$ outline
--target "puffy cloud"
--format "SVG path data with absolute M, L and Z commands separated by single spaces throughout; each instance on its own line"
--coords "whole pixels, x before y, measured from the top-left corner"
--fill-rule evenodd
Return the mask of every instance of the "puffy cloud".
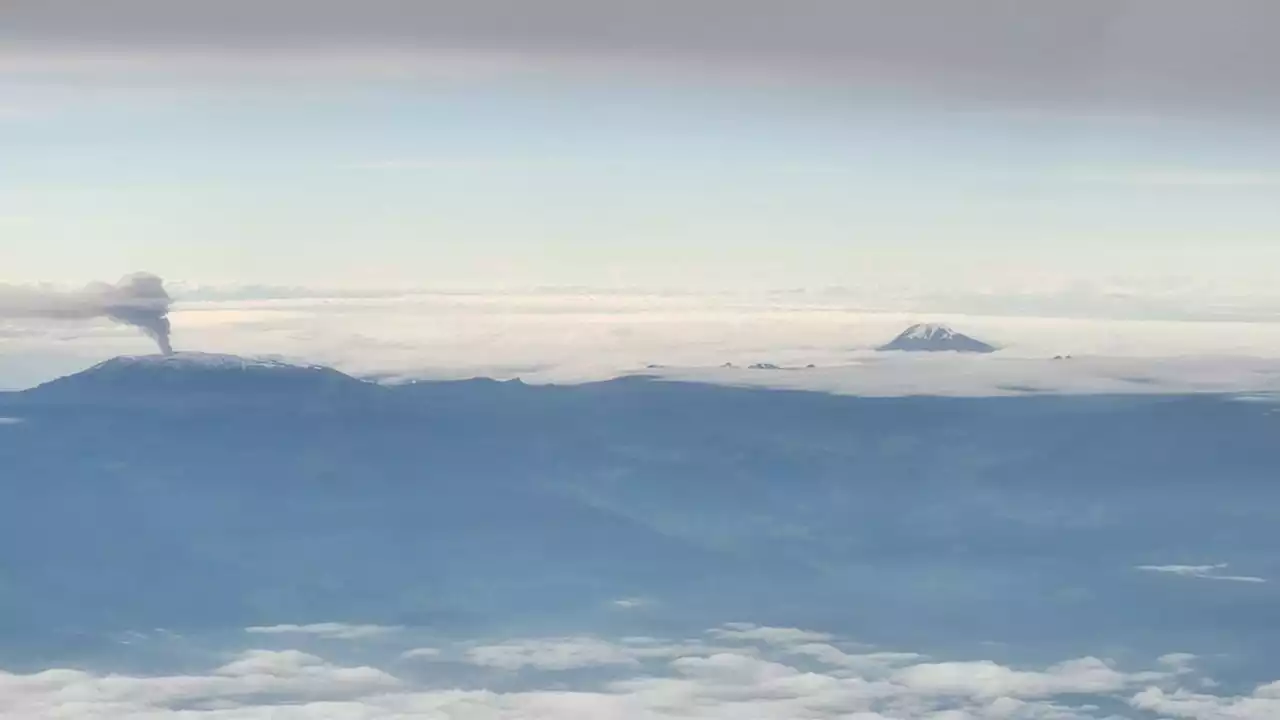
M 384 636 L 397 632 L 403 629 L 399 627 L 372 625 L 357 625 L 333 622 L 302 625 L 286 624 L 271 626 L 257 626 L 245 628 L 245 632 L 252 634 L 271 635 L 309 635 L 325 639 L 353 640 Z
M 1255 691 L 1254 696 L 1260 698 L 1280 700 L 1280 681 L 1276 681 L 1258 687 Z
M 1136 694 L 1129 703 L 1135 708 L 1158 714 L 1168 718 L 1183 718 L 1187 720 L 1271 720 L 1280 716 L 1280 683 L 1273 683 L 1257 688 L 1250 696 L 1226 697 L 1197 693 L 1182 689 L 1170 692 L 1157 687 L 1148 688 Z
M 28 674 L 0 672 L 0 718 L 83 720 L 125 717 L 146 720 L 382 719 L 479 720 L 727 720 L 731 718 L 774 720 L 1105 720 L 1116 717 L 1095 703 L 1102 699 L 1166 717 L 1193 720 L 1260 720 L 1280 713 L 1280 682 L 1263 685 L 1245 697 L 1218 696 L 1186 689 L 1204 681 L 1191 673 L 1192 656 L 1176 653 L 1152 660 L 1157 669 L 1129 670 L 1090 656 L 1043 667 L 1014 667 L 987 660 L 924 662 L 918 654 L 876 651 L 860 655 L 840 649 L 855 646 L 838 637 L 826 642 L 804 641 L 825 633 L 737 624 L 710 632 L 729 646 L 649 637 L 607 638 L 590 636 L 515 639 L 498 643 L 460 642 L 388 653 L 386 662 L 408 673 L 416 669 L 396 662 L 412 658 L 459 659 L 450 669 L 464 671 L 471 662 L 473 676 L 398 676 L 372 665 L 346 665 L 298 650 L 247 650 L 200 674 L 148 676 L 53 669 Z M 484 687 L 495 669 L 504 671 L 500 689 Z
M 865 674 L 875 674 L 886 673 L 899 666 L 924 660 L 925 656 L 917 653 L 875 652 L 852 654 L 828 643 L 804 643 L 789 647 L 788 651 L 793 655 L 808 656 L 821 663 L 832 666 L 843 666 Z
M 1097 658 L 1088 657 L 1065 662 L 1041 671 L 1016 670 L 988 661 L 921 664 L 898 670 L 892 680 L 922 693 L 992 698 L 1008 697 L 1023 698 L 1041 698 L 1067 694 L 1093 694 L 1114 693 L 1136 682 L 1146 680 L 1147 676 L 1137 676 L 1120 672 L 1104 661 Z
M 26 675 L 0 672 L 0 717 L 10 718 L 178 717 L 178 707 L 202 708 L 216 718 L 221 709 L 251 704 L 263 697 L 298 697 L 318 701 L 362 696 L 399 687 L 400 682 L 386 672 L 370 667 L 341 667 L 300 651 L 249 650 L 205 675 L 141 677 L 117 675 L 96 675 L 76 670 L 57 669 Z

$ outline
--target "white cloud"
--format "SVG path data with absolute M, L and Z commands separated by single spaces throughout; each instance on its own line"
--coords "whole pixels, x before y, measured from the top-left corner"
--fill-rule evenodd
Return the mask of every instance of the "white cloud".
M 632 597 L 628 598 L 621 598 L 611 601 L 610 606 L 619 610 L 632 610 L 647 607 L 653 604 L 649 599 L 638 597 Z
M 1280 681 L 1276 681 L 1258 687 L 1255 691 L 1254 696 L 1269 699 L 1280 699 Z
M 144 677 L 117 675 L 94 675 L 83 671 L 58 669 L 25 675 L 0 672 L 0 718 L 32 718 L 179 717 L 175 708 L 184 706 L 231 707 L 252 703 L 253 698 L 264 696 L 302 697 L 321 700 L 363 696 L 400 687 L 400 682 L 386 672 L 370 667 L 340 667 L 296 650 L 279 651 L 251 650 L 205 675 Z
M 0 426 L 11 425 L 16 425 L 25 422 L 22 418 L 0 416 Z
M 719 628 L 709 631 L 710 635 L 722 640 L 749 641 L 761 642 L 772 645 L 787 646 L 826 641 L 832 639 L 830 634 L 793 628 L 759 626 L 748 623 L 729 623 Z
M 1026 671 L 1016 670 L 988 661 L 921 664 L 902 669 L 893 675 L 893 680 L 916 691 L 933 694 L 996 698 L 1003 697 L 1028 698 L 1043 698 L 1066 694 L 1095 694 L 1114 693 L 1134 683 L 1136 676 L 1118 671 L 1103 660 L 1090 657 L 1065 662 L 1041 671 Z
M 511 293 L 426 293 L 401 296 L 199 300 L 181 301 L 171 316 L 178 349 L 279 356 L 333 365 L 349 372 L 397 378 L 519 377 L 529 383 L 587 381 L 643 372 L 667 379 L 867 395 L 1009 395 L 1033 391 L 1079 393 L 1280 392 L 1280 323 L 1075 319 L 919 312 L 909 303 L 878 302 L 879 309 L 866 309 L 858 292 L 737 295 L 551 291 Z M 0 387 L 27 386 L 116 355 L 149 351 L 144 340 L 108 324 L 70 330 L 29 322 L 0 337 Z M 919 319 L 946 322 L 958 330 L 1005 347 L 994 356 L 891 356 L 870 351 Z M 749 365 L 764 362 L 780 365 L 782 370 L 750 370 Z M 1053 356 L 1069 354 L 1074 359 L 1054 362 Z M 959 299 L 942 306 L 963 307 Z
M 365 625 L 328 622 L 303 625 L 286 624 L 271 626 L 257 626 L 245 628 L 245 632 L 252 634 L 269 635 L 309 635 L 325 639 L 354 640 L 384 636 L 395 633 L 404 628 L 396 626 Z
M 439 648 L 424 647 L 422 648 L 415 648 L 402 652 L 400 656 L 403 659 L 434 659 L 442 657 L 442 652 Z
M 1192 656 L 1177 653 L 1152 660 L 1157 669 L 1127 669 L 1090 656 L 1043 667 L 1016 667 L 985 660 L 925 662 L 915 653 L 846 654 L 847 641 L 800 642 L 826 633 L 740 624 L 708 631 L 733 643 L 728 647 L 650 637 L 613 639 L 585 636 L 515 639 L 499 643 L 455 643 L 388 654 L 387 663 L 407 658 L 459 657 L 478 665 L 473 679 L 401 678 L 373 665 L 348 666 L 299 650 L 248 650 L 201 674 L 148 676 L 58 669 L 29 673 L 0 672 L 0 718 L 19 720 L 101 720 L 118 717 L 146 720 L 254 720 L 277 719 L 396 720 L 422 717 L 437 720 L 726 720 L 733 717 L 766 720 L 1100 720 L 1115 716 L 1081 700 L 1087 694 L 1169 717 L 1193 720 L 1262 720 L 1280 713 L 1280 682 L 1260 686 L 1248 696 L 1230 697 L 1191 691 L 1206 679 L 1191 673 Z M 572 681 L 573 674 L 547 680 L 540 672 L 590 668 L 606 679 Z M 493 668 L 508 672 L 501 690 L 481 687 Z
M 841 666 L 856 670 L 861 673 L 879 675 L 887 673 L 900 666 L 922 661 L 928 658 L 924 655 L 913 653 L 883 652 L 850 653 L 828 643 L 803 643 L 786 648 L 791 654 L 811 657 L 824 664 L 832 666 Z
M 278 676 L 297 674 L 312 668 L 324 666 L 322 658 L 295 650 L 276 651 L 260 650 L 251 650 L 214 671 L 217 674 L 233 676 L 249 676 L 259 674 Z
M 1276 692 L 1277 682 L 1257 688 L 1250 696 L 1225 697 L 1198 693 L 1181 688 L 1171 692 L 1157 687 L 1148 688 L 1136 694 L 1129 703 L 1135 708 L 1157 714 L 1167 718 L 1182 718 L 1188 720 L 1272 720 L 1280 716 L 1280 693 Z
M 1225 563 L 1209 565 L 1141 565 L 1134 568 L 1140 571 L 1173 575 L 1183 577 L 1222 581 L 1259 584 L 1269 582 L 1264 578 L 1253 576 L 1231 575 L 1221 574 L 1220 572 L 1229 566 Z

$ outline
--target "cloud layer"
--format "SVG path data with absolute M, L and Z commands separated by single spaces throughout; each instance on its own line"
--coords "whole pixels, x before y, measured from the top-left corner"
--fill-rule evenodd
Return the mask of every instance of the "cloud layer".
M 373 64 L 385 72 L 439 64 L 441 55 L 507 58 L 511 70 L 555 61 L 585 70 L 614 63 L 692 71 L 839 82 L 843 86 L 892 87 L 928 94 L 1073 109 L 1118 108 L 1192 113 L 1219 112 L 1268 115 L 1278 110 L 1273 68 L 1280 65 L 1280 54 L 1268 31 L 1280 23 L 1280 8 L 1268 0 L 1234 0 L 1225 4 L 1188 0 L 1080 0 L 1036 5 L 1004 0 L 870 2 L 863 0 L 695 0 L 621 4 L 574 0 L 476 0 L 466 3 L 383 0 L 229 0 L 217 3 L 176 3 L 159 0 L 113 0 L 91 4 L 72 0 L 12 0 L 7 2 L 0 43 L 66 65 L 68 46 L 97 50 L 98 63 L 129 52 L 203 49 L 231 62 L 251 49 L 272 49 L 262 59 L 288 62 L 289 53 L 308 52 L 313 56 L 361 49 L 372 56 L 400 50 L 399 60 Z M 151 62 L 149 67 L 170 70 L 174 64 Z
M 587 718 L 651 720 L 752 718 L 756 720 L 888 720 L 1105 720 L 1142 710 L 1188 720 L 1263 720 L 1280 712 L 1280 683 L 1262 684 L 1244 695 L 1206 694 L 1210 682 L 1191 655 L 1171 655 L 1154 659 L 1150 668 L 1127 668 L 1098 657 L 1082 657 L 1040 667 L 1007 665 L 988 660 L 934 660 L 910 653 L 877 652 L 822 633 L 736 623 L 685 639 L 579 636 L 448 643 L 439 648 L 410 648 L 382 662 L 342 664 L 296 648 L 240 650 L 204 673 L 139 675 L 56 669 L 27 673 L 0 672 L 0 717 L 29 720 L 107 718 L 254 720 L 261 718 L 522 720 Z M 349 637 L 350 643 L 368 642 L 369 637 Z M 367 646 L 359 656 L 372 657 Z
M 1195 391 L 1280 391 L 1280 324 L 1263 320 L 1095 319 L 920 311 L 908 300 L 869 305 L 857 294 L 709 295 L 556 291 L 517 293 L 432 293 L 373 296 L 183 299 L 172 316 L 186 350 L 274 356 L 333 365 L 347 372 L 393 378 L 519 377 L 528 382 L 574 382 L 643 373 L 676 379 L 872 395 L 938 394 L 979 395 L 1048 392 L 1161 393 Z M 25 387 L 82 369 L 111 356 L 147 351 L 132 333 L 103 324 L 55 324 L 0 320 L 0 389 Z M 990 357 L 921 357 L 870 352 L 913 322 L 940 321 L 1004 349 Z M 754 364 L 776 364 L 781 370 L 751 370 Z M 1053 361 L 1056 355 L 1072 355 L 1069 361 Z

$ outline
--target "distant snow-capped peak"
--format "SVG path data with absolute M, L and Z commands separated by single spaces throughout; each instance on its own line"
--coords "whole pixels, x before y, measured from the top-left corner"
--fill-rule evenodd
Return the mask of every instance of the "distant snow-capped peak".
M 933 352 L 950 351 L 972 353 L 988 353 L 996 351 L 996 347 L 955 331 L 947 325 L 932 323 L 919 323 L 911 326 L 892 341 L 878 349 L 882 351 L 892 351 Z

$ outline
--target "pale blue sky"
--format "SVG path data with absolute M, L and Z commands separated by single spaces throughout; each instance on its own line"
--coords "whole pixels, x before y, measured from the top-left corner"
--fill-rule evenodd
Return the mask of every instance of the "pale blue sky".
M 1076 278 L 1188 276 L 1257 281 L 1280 260 L 1280 144 L 1265 113 L 1216 113 L 1204 102 L 1162 107 L 936 91 L 893 74 L 733 72 L 742 67 L 643 63 L 593 68 L 591 56 L 551 61 L 469 55 L 426 63 L 431 72 L 386 72 L 376 52 L 362 51 L 319 62 L 327 50 L 267 54 L 223 48 L 200 56 L 169 50 L 35 51 L 9 44 L 9 71 L 0 70 L 0 239 L 0 282 L 80 282 L 143 269 L 190 283 L 304 285 L 332 287 L 585 285 L 710 288 L 825 286 L 904 277 L 973 289 L 1017 275 Z

